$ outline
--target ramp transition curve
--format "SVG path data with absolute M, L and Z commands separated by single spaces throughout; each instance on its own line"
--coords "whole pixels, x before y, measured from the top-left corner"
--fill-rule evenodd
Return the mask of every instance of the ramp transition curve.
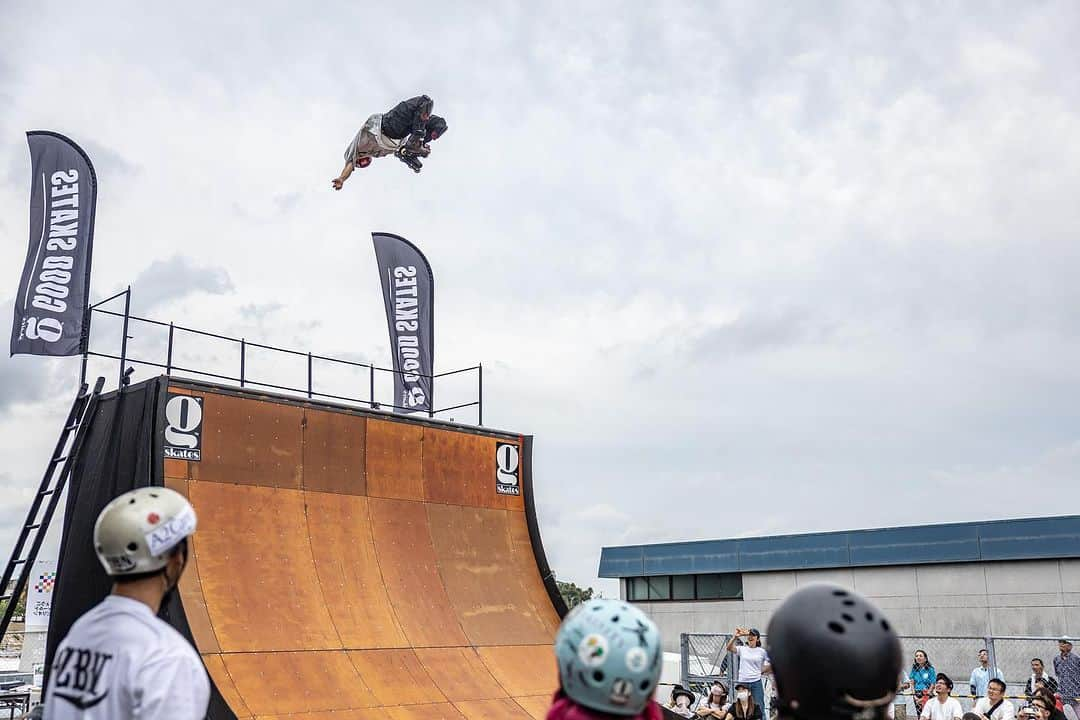
M 551 644 L 564 609 L 543 555 L 531 499 L 531 438 L 313 403 L 173 379 L 158 378 L 153 410 L 139 406 L 144 416 L 155 416 L 153 479 L 187 495 L 200 517 L 188 568 L 180 584 L 179 600 L 165 614 L 190 637 L 204 660 L 216 690 L 210 718 L 371 720 L 543 718 L 558 679 Z M 177 459 L 166 433 L 168 400 L 179 395 L 191 396 L 201 405 L 201 422 L 187 434 L 198 439 L 198 459 Z M 496 492 L 496 449 L 511 444 L 520 459 L 517 495 Z M 188 430 L 194 409 L 189 405 L 171 440 Z M 67 519 L 64 546 L 74 539 Z

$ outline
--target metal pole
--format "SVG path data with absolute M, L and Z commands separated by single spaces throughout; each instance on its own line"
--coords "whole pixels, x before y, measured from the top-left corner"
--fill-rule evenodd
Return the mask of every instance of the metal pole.
M 245 368 L 246 340 L 242 337 L 240 343 L 241 344 L 240 353 L 240 384 L 243 388 L 245 384 Z M 309 395 L 310 397 L 310 390 Z
M 173 352 L 174 332 L 174 324 L 170 321 L 169 328 L 167 350 L 167 354 L 166 375 L 171 374 Z
M 434 417 L 434 391 L 435 379 L 434 375 L 429 376 L 431 382 L 430 397 L 428 398 L 429 402 L 429 418 Z M 434 368 L 431 369 L 434 371 Z
M 483 373 L 482 362 L 478 367 L 479 380 L 478 381 L 478 425 L 483 426 Z
M 80 388 L 86 384 L 86 377 L 88 362 L 89 344 L 93 310 L 88 306 L 85 315 L 85 320 L 86 324 L 82 341 L 82 353 L 79 386 Z
M 374 394 L 375 390 L 374 385 L 374 366 L 369 364 L 369 407 L 373 409 L 375 408 Z
M 308 363 L 308 384 L 307 395 L 309 399 L 313 397 L 312 367 L 312 354 L 310 351 L 307 355 Z
M 680 633 L 680 654 L 681 666 L 680 681 L 684 687 L 689 687 L 688 676 L 689 654 L 689 641 L 687 633 Z
M 129 323 L 130 309 L 131 289 L 129 284 L 125 292 L 125 304 L 122 331 L 122 341 L 118 382 L 118 389 L 123 390 L 125 371 Z

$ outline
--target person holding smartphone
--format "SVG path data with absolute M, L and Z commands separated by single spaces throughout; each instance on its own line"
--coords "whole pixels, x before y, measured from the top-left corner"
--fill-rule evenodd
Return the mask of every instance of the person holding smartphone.
M 761 647 L 760 632 L 754 628 L 736 627 L 727 647 L 727 651 L 735 653 L 738 659 L 738 672 L 737 681 L 747 687 L 753 698 L 757 707 L 764 709 L 765 705 L 764 688 L 761 675 L 771 672 L 766 651 Z M 736 644 L 740 637 L 746 637 L 746 645 Z

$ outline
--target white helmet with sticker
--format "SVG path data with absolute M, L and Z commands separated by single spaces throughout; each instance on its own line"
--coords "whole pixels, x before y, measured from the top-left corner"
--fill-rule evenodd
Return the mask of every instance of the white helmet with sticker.
M 171 550 L 187 537 L 195 532 L 197 522 L 193 507 L 183 495 L 165 487 L 144 487 L 129 491 L 112 500 L 100 513 L 94 526 L 94 545 L 96 553 L 107 574 L 114 577 L 152 572 L 165 567 Z

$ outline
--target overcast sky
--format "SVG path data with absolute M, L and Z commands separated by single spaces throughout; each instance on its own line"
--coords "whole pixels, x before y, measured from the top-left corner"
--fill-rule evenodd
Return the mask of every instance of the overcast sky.
M 615 583 L 595 578 L 603 545 L 1076 513 L 1080 503 L 1080 79 L 1076 54 L 1080 9 L 1074 2 L 398 3 L 251 4 L 189 3 L 166 10 L 139 3 L 5 2 L 0 10 L 0 324 L 6 338 L 27 240 L 30 175 L 25 130 L 54 129 L 80 142 L 97 166 L 99 190 L 92 295 L 99 300 L 132 283 L 135 312 L 266 343 L 389 364 L 390 359 L 370 231 L 395 231 L 423 247 L 435 270 L 438 371 L 485 363 L 485 423 L 535 436 L 536 489 L 548 558 L 559 577 L 617 592 Z M 6 556 L 71 400 L 78 362 L 21 356 L 0 361 L 0 556 Z M 390 157 L 356 173 L 339 194 L 329 188 L 348 142 L 366 117 L 419 92 L 430 94 L 450 126 L 419 177 Z M 193 346 L 192 361 L 228 363 L 236 351 Z M 139 330 L 132 349 L 157 353 L 161 339 Z M 94 344 L 113 352 L 104 322 Z

